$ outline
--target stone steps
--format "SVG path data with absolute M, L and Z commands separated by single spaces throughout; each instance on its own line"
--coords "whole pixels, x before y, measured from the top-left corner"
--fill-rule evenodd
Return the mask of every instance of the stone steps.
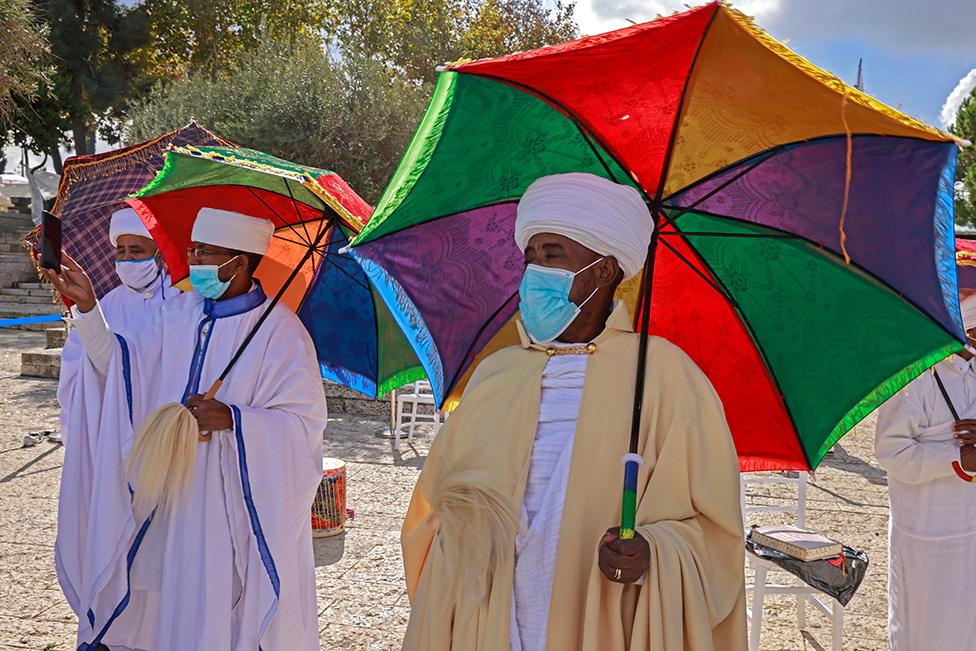
M 0 296 L 27 296 L 51 298 L 53 294 L 50 290 L 42 286 L 41 288 L 35 288 L 13 287 L 0 289 Z
M 20 243 L 19 239 L 0 237 L 0 253 L 8 253 L 21 255 L 29 259 L 29 255 L 27 249 Z
M 9 219 L 6 215 L 0 214 L 0 236 L 5 236 L 16 237 L 18 240 L 31 231 L 34 227 L 32 220 L 28 217 L 25 219 L 17 218 Z
M 51 351 L 45 350 L 26 352 L 21 353 L 21 375 L 27 377 L 36 377 L 54 379 L 59 378 L 61 361 L 61 350 L 55 350 Z
M 55 303 L 53 295 L 49 292 L 44 294 L 30 294 L 26 295 L 18 294 L 11 294 L 11 289 L 0 289 L 0 304 L 38 305 L 56 307 L 60 303 Z

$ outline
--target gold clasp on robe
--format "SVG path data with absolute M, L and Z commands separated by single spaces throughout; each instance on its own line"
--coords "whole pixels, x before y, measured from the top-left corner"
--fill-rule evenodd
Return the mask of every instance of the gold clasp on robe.
M 547 347 L 545 351 L 547 356 L 551 357 L 559 355 L 593 355 L 597 350 L 596 344 L 591 342 L 585 345 L 579 345 L 563 347 Z

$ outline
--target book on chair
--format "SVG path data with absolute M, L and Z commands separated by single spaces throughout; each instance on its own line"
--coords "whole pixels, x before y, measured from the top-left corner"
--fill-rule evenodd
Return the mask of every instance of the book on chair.
M 843 549 L 842 544 L 834 540 L 813 532 L 807 531 L 791 525 L 761 526 L 754 528 L 751 533 L 751 539 L 754 543 L 782 553 L 805 562 L 832 558 L 840 555 Z

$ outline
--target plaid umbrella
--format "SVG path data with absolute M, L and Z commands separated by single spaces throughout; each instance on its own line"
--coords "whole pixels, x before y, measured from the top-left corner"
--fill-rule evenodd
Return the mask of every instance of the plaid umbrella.
M 171 145 L 235 145 L 191 121 L 186 126 L 141 143 L 95 155 L 70 157 L 65 163 L 52 212 L 63 220 L 63 245 L 65 250 L 88 271 L 97 295 L 103 296 L 120 283 L 114 269 L 114 251 L 107 237 L 111 213 L 124 206 L 123 201 L 151 181 L 163 167 L 164 153 Z M 36 253 L 40 247 L 39 229 L 35 228 L 24 239 Z

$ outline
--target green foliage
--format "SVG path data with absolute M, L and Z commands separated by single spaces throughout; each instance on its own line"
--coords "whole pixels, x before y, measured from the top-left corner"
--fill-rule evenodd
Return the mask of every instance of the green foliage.
M 955 208 L 955 217 L 958 224 L 976 228 L 976 146 L 970 146 L 961 149 L 957 158 Z M 976 144 L 976 89 L 974 89 L 961 105 L 957 113 L 955 121 L 949 131 L 954 135 Z
M 329 18 L 326 30 L 333 42 L 344 51 L 379 58 L 403 71 L 412 79 L 431 81 L 436 75 L 436 66 L 465 58 L 482 58 L 526 50 L 571 39 L 579 33 L 573 18 L 574 3 L 556 2 L 553 10 L 542 0 L 342 0 Z
M 235 65 L 241 61 L 244 54 L 258 47 L 263 34 L 274 33 L 289 39 L 306 39 L 317 34 L 326 22 L 330 4 L 329 0 L 144 0 L 143 5 L 152 25 L 150 42 L 142 53 L 151 69 L 160 77 L 174 77 L 201 70 L 216 76 L 227 66 Z
M 368 201 L 374 202 L 406 146 L 424 108 L 427 95 L 418 85 L 373 59 L 362 57 L 331 58 L 316 41 L 281 40 L 270 38 L 215 80 L 203 70 L 180 82 L 158 85 L 130 112 L 131 126 L 126 135 L 129 141 L 142 140 L 183 125 L 194 119 L 234 142 L 290 160 L 335 171 Z
M 48 62 L 49 49 L 47 39 L 47 28 L 35 15 L 28 0 L 4 0 L 0 5 L 0 53 L 0 131 L 7 130 L 17 109 L 18 100 L 28 100 L 36 95 L 38 88 L 46 84 L 50 73 Z

